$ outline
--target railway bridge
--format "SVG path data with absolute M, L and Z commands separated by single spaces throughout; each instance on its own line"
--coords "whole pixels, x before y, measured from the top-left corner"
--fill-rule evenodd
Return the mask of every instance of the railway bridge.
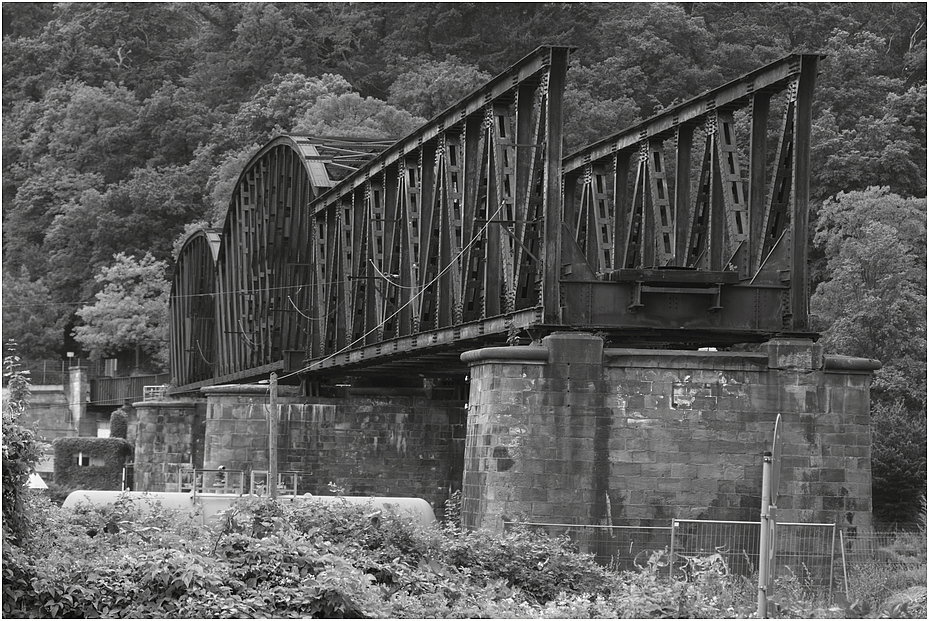
M 266 377 L 271 370 L 295 379 L 371 373 L 464 373 L 460 353 L 480 346 L 537 339 L 556 330 L 585 330 L 606 334 L 614 344 L 688 348 L 765 341 L 778 334 L 808 332 L 807 237 L 811 108 L 818 55 L 794 55 L 762 68 L 565 157 L 562 152 L 563 96 L 570 49 L 544 46 L 407 137 L 393 144 L 282 135 L 261 148 L 240 174 L 222 229 L 194 234 L 180 251 L 172 298 L 171 360 L 177 391 Z
M 825 355 L 810 330 L 807 255 L 812 107 L 819 54 L 792 54 L 567 155 L 562 151 L 564 93 L 571 49 L 545 45 L 406 137 L 395 142 L 297 135 L 278 135 L 255 154 L 239 176 L 222 228 L 191 234 L 179 252 L 170 305 L 173 402 L 141 406 L 138 446 L 149 436 L 175 462 L 248 467 L 267 459 L 266 387 L 256 384 L 274 372 L 291 388 L 282 411 L 283 468 L 315 473 L 314 480 L 353 472 L 349 487 L 381 495 L 423 495 L 438 505 L 450 489 L 463 488 L 465 523 L 497 526 L 508 514 L 593 523 L 625 518 L 646 522 L 666 515 L 741 518 L 758 513 L 761 452 L 777 413 L 787 417 L 793 473 L 783 479 L 793 494 L 812 497 L 793 506 L 799 519 L 843 509 L 850 524 L 870 521 L 868 389 L 874 362 Z M 205 399 L 209 407 L 178 415 L 179 401 Z M 154 486 L 166 485 L 165 464 L 148 469 Z M 166 449 L 166 433 L 188 448 Z

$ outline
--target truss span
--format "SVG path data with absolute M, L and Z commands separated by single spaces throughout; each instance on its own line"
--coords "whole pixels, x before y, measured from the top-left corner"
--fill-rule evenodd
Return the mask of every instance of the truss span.
M 193 236 L 182 249 L 172 302 L 172 363 L 179 388 L 259 378 L 276 369 L 291 378 L 368 373 L 441 375 L 461 371 L 460 351 L 490 344 L 511 343 L 565 328 L 598 331 L 619 344 L 688 347 L 762 341 L 781 332 L 807 332 L 806 239 L 807 207 L 811 100 L 819 56 L 795 55 L 751 73 L 568 156 L 562 157 L 562 99 L 570 49 L 544 46 L 407 137 L 395 143 L 331 144 L 310 137 L 280 136 L 254 156 L 239 178 L 222 231 Z

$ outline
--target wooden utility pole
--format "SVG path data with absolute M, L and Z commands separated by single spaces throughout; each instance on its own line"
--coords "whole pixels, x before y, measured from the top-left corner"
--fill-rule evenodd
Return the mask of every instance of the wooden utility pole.
M 279 421 L 277 400 L 278 394 L 277 373 L 272 372 L 270 376 L 270 381 L 269 390 L 270 394 L 269 431 L 269 458 L 268 481 L 269 492 L 271 500 L 276 500 L 277 496 L 278 461 L 277 454 L 278 433 Z

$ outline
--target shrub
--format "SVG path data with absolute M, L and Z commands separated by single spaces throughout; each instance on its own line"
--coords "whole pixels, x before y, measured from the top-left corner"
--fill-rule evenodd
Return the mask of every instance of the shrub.
M 2 530 L 4 541 L 21 542 L 28 538 L 30 527 L 28 514 L 25 509 L 26 502 L 31 493 L 27 486 L 30 474 L 35 471 L 35 466 L 42 457 L 42 445 L 39 441 L 34 430 L 26 428 L 18 421 L 28 405 L 30 393 L 30 383 L 27 371 L 20 371 L 20 358 L 16 353 L 16 344 L 11 342 L 6 345 L 7 354 L 3 362 L 3 379 L 8 391 L 7 401 L 2 413 Z
M 122 486 L 122 473 L 126 459 L 132 452 L 132 446 L 127 440 L 120 438 L 73 437 L 54 439 L 53 444 L 55 455 L 55 482 L 62 486 L 77 489 L 120 490 Z M 78 465 L 77 461 L 79 454 L 89 460 L 98 460 L 104 465 Z
M 112 412 L 110 419 L 110 437 L 126 439 L 128 435 L 128 417 L 125 410 L 122 407 Z

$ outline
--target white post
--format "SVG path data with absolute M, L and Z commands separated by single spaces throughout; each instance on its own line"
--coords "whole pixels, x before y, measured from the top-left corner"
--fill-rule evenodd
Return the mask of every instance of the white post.
M 277 393 L 278 389 L 277 382 L 277 374 L 273 371 L 270 376 L 270 384 L 269 388 L 270 394 L 269 433 L 269 459 L 268 482 L 270 498 L 275 501 L 277 497 L 277 478 L 278 474 L 277 455 L 278 427 L 278 420 Z
M 759 558 L 758 594 L 757 605 L 757 617 L 761 619 L 767 618 L 769 575 L 770 565 L 768 561 L 771 542 L 769 537 L 770 533 L 769 525 L 770 517 L 770 497 L 771 481 L 772 455 L 771 451 L 765 451 L 763 457 L 762 487 L 761 510 Z

